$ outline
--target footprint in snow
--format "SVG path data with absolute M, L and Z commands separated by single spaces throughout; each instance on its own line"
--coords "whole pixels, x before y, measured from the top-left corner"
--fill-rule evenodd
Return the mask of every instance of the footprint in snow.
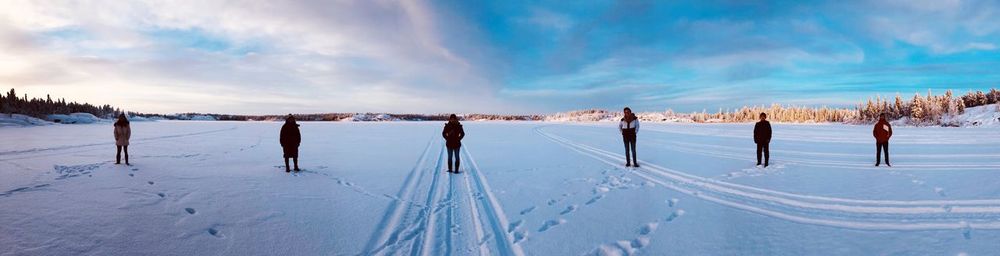
M 658 227 L 659 223 L 654 221 L 646 224 L 642 227 L 640 229 L 639 234 L 642 235 L 646 235 L 650 234 L 655 231 Z
M 971 231 L 972 229 L 968 222 L 962 221 L 961 220 L 960 224 L 962 227 L 962 232 L 963 236 L 966 240 L 970 240 L 972 238 L 971 235 Z
M 685 213 L 686 212 L 682 209 L 678 209 L 678 210 L 672 213 L 672 214 L 665 218 L 665 221 L 670 222 L 679 217 L 684 215 Z
M 679 201 L 679 199 L 675 198 L 673 198 L 667 201 L 667 202 L 670 207 L 674 207 Z
M 536 209 L 536 206 L 532 206 L 530 207 L 525 209 L 521 211 L 520 210 L 520 215 L 524 215 L 529 213 Z
M 130 173 L 128 174 L 130 177 L 134 177 L 134 174 Z
M 152 181 L 148 181 L 149 186 L 150 185 L 154 185 L 155 183 Z
M 211 235 L 220 238 L 222 238 L 223 237 L 221 233 L 218 229 L 213 227 L 214 228 L 210 228 L 206 231 Z
M 166 195 L 163 193 L 158 193 L 157 195 L 162 198 L 164 198 Z
M 506 232 L 512 232 L 514 231 L 523 224 L 523 220 L 519 220 L 515 222 L 509 224 L 508 231 Z
M 573 212 L 578 209 L 578 206 L 576 205 L 571 205 L 566 208 L 566 209 L 561 212 L 560 211 L 560 215 L 565 215 Z
M 196 213 L 195 209 L 191 208 L 185 208 L 185 211 L 190 214 L 192 214 L 192 215 Z
M 599 195 L 594 197 L 587 202 L 586 201 L 586 205 L 589 205 L 597 202 L 603 198 L 604 198 L 604 195 Z
M 546 221 L 542 227 L 540 228 L 538 232 L 544 232 L 552 228 L 553 227 L 566 223 L 566 219 L 555 219 L 557 220 L 552 220 Z
M 514 238 L 514 241 L 512 241 L 516 244 L 519 243 L 523 241 L 527 238 L 528 234 L 527 231 L 518 231 L 513 234 Z

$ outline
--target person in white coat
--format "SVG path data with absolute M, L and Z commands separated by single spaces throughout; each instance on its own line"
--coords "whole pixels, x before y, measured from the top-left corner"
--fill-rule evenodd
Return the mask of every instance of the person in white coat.
M 636 154 L 636 137 L 640 125 L 639 121 L 630 108 L 626 107 L 624 109 L 624 116 L 621 120 L 618 127 L 622 135 L 626 151 L 625 157 L 626 159 L 626 167 L 639 167 Z
M 114 136 L 116 143 L 117 152 L 116 157 L 116 164 L 121 164 L 122 151 L 124 151 L 125 160 L 125 164 L 129 165 L 128 149 L 131 132 L 130 126 L 129 122 L 124 114 L 120 114 L 117 120 L 114 124 Z

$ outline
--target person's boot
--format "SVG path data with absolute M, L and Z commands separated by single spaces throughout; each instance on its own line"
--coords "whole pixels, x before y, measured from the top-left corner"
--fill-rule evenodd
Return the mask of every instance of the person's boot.
M 886 162 L 886 164 L 888 167 L 892 167 L 890 163 Z
M 763 166 L 765 168 L 767 168 L 769 164 L 765 162 Z
M 627 161 L 625 166 L 627 167 L 631 167 L 632 165 L 630 161 Z
M 637 162 L 633 164 L 633 167 L 637 168 L 641 167 L 640 166 Z
M 286 173 L 292 172 L 291 171 L 291 170 L 287 165 L 286 167 Z

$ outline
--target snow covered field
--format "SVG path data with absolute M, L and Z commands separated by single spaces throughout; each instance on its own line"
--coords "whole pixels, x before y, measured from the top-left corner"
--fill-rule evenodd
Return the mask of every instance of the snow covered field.
M 0 255 L 446 255 L 587 255 L 777 255 L 996 254 L 1000 245 L 1000 128 L 896 128 L 891 146 L 893 168 L 873 168 L 874 145 L 869 126 L 829 125 L 774 125 L 770 169 L 756 169 L 751 124 L 645 124 L 639 135 L 638 152 L 643 168 L 623 169 L 621 138 L 611 123 L 571 124 L 532 122 L 466 122 L 462 174 L 445 174 L 439 122 L 352 123 L 302 123 L 301 173 L 284 174 L 277 136 L 280 122 L 133 122 L 131 166 L 115 165 L 111 126 L 107 124 L 0 128 L 0 233 Z

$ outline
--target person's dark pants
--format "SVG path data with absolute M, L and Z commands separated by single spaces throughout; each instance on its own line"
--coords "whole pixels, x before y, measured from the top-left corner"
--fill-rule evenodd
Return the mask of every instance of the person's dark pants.
M 876 165 L 882 164 L 881 163 L 881 158 L 882 152 L 884 149 L 885 161 L 886 165 L 890 165 L 889 157 L 889 153 L 888 142 L 883 142 L 885 143 L 876 143 L 876 150 L 877 148 L 876 157 Z
M 633 163 L 638 165 L 636 150 L 636 134 L 627 132 L 623 134 L 623 139 L 626 153 L 625 156 L 627 164 Z
M 299 170 L 298 163 L 298 147 L 294 147 L 291 146 L 287 147 L 283 147 L 284 159 L 286 170 L 286 171 L 290 171 L 289 164 L 289 158 L 293 159 L 294 164 L 294 168 L 295 170 Z
M 761 158 L 763 154 L 764 161 L 764 165 L 767 166 L 769 162 L 769 143 L 757 143 L 757 152 L 756 150 L 757 156 L 757 165 L 761 165 Z
M 129 164 L 128 150 L 128 146 L 127 145 L 125 146 L 117 146 L 116 163 L 116 164 L 120 164 L 121 162 L 122 153 L 124 150 L 125 162 L 127 164 Z
M 456 147 L 454 148 L 449 148 L 447 149 L 448 159 L 448 171 L 451 171 L 458 172 L 458 171 L 460 164 L 460 157 L 459 153 L 460 151 L 460 147 Z

